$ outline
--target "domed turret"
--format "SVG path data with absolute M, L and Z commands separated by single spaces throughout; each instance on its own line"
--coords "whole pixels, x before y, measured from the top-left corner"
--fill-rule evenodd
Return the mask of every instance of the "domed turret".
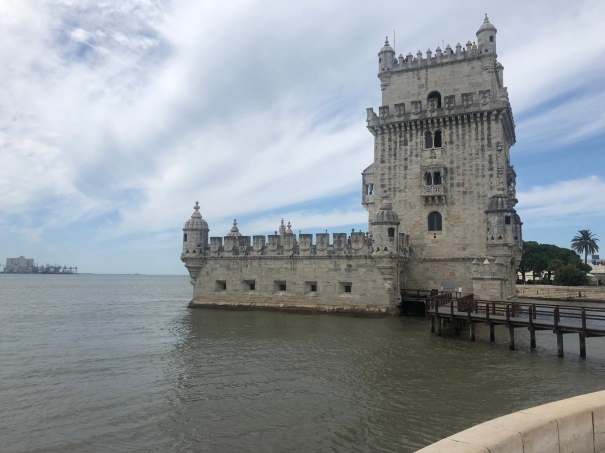
M 489 53 L 496 54 L 496 38 L 497 30 L 490 22 L 486 13 L 485 18 L 483 23 L 477 32 L 476 35 L 478 39 L 478 48 L 481 53 Z
M 488 204 L 488 208 L 486 212 L 493 212 L 504 211 L 515 212 L 515 211 L 511 203 L 510 198 L 506 195 L 501 193 L 499 194 L 493 195 L 490 199 Z
M 509 246 L 516 245 L 521 243 L 521 232 L 520 219 L 515 210 L 508 195 L 502 193 L 498 193 L 490 198 L 486 212 L 487 216 L 487 238 L 488 246 L 501 245 Z
M 239 231 L 238 227 L 237 226 L 237 222 L 235 218 L 233 223 L 233 227 L 229 230 L 231 231 L 226 235 L 230 237 L 236 236 L 235 237 L 243 236 L 242 235 Z
M 387 36 L 384 46 L 381 49 L 378 54 L 379 58 L 379 73 L 388 70 L 392 70 L 395 57 L 395 52 L 389 44 Z
M 384 191 L 379 209 L 370 222 L 370 228 L 372 235 L 372 246 L 376 252 L 386 252 L 395 253 L 397 249 L 398 228 L 400 224 L 398 216 L 396 212 L 392 210 L 392 204 L 388 198 L 387 192 Z
M 183 253 L 187 254 L 192 253 L 200 254 L 208 242 L 208 235 L 209 229 L 208 224 L 202 217 L 199 211 L 199 203 L 196 201 L 194 208 L 194 212 L 189 220 L 185 223 L 183 239 Z

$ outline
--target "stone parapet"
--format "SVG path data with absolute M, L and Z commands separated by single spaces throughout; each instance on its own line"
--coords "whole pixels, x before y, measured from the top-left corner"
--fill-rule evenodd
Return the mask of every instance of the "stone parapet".
M 591 453 L 605 451 L 605 391 L 600 391 L 527 409 L 494 419 L 448 437 L 418 451 L 420 453 L 479 453 L 512 452 L 535 453 L 558 452 Z
M 562 286 L 540 285 L 516 285 L 518 297 L 525 298 L 552 300 L 559 300 L 598 301 L 605 302 L 605 287 L 589 286 L 574 287 Z

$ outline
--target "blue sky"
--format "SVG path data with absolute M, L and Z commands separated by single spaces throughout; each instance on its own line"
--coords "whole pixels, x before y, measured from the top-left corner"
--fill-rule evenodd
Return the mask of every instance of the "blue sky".
M 25 255 L 39 262 L 78 266 L 81 272 L 185 274 L 180 258 L 182 228 L 198 199 L 213 236 L 226 235 L 235 217 L 246 236 L 275 231 L 282 217 L 292 222 L 295 232 L 366 230 L 367 215 L 360 203 L 360 173 L 372 160 L 372 137 L 365 127 L 365 108 L 381 105 L 376 55 L 386 36 L 396 31 L 396 52 L 404 54 L 473 41 L 486 11 L 498 31 L 498 60 L 502 63 L 516 123 L 517 144 L 510 150 L 517 175 L 518 210 L 524 222 L 524 239 L 567 246 L 578 229 L 589 228 L 603 241 L 605 237 L 605 42 L 605 3 L 594 1 L 495 1 L 419 2 L 310 1 L 300 2 L 254 1 L 202 2 L 191 0 L 0 1 L 0 259 Z

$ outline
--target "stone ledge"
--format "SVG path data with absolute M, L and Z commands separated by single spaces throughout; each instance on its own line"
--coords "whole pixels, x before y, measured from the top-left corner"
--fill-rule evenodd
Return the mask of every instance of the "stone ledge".
M 605 391 L 600 391 L 527 409 L 494 419 L 448 437 L 418 451 L 420 453 L 431 453 L 454 452 L 463 453 L 486 452 L 509 452 L 538 453 L 556 452 L 593 453 L 605 450 Z
M 383 306 L 359 305 L 341 305 L 285 303 L 247 302 L 225 301 L 205 301 L 193 299 L 187 307 L 192 308 L 220 309 L 243 310 L 266 310 L 319 313 L 350 314 L 369 316 L 391 316 L 397 314 Z

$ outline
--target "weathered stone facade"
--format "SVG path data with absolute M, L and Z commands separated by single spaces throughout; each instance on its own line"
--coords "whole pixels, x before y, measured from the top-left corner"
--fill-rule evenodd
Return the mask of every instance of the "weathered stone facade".
M 334 233 L 331 244 L 329 234 L 296 235 L 282 223 L 278 235 L 243 237 L 235 224 L 228 236 L 208 238 L 208 224 L 200 217 L 198 204 L 184 229 L 182 259 L 189 271 L 194 289 L 193 306 L 269 307 L 376 313 L 395 312 L 402 289 L 434 289 L 448 283 L 480 298 L 503 300 L 515 296 L 515 270 L 522 253 L 521 221 L 515 210 L 515 172 L 510 163 L 509 149 L 515 143 L 514 122 L 506 88 L 503 84 L 503 67 L 496 59 L 496 28 L 486 19 L 477 33 L 478 46 L 468 42 L 464 50 L 460 45 L 431 53 L 396 57 L 387 41 L 379 53 L 379 75 L 384 100 L 378 114 L 367 108 L 368 128 L 375 138 L 373 163 L 362 174 L 362 204 L 369 212 L 369 233 Z

